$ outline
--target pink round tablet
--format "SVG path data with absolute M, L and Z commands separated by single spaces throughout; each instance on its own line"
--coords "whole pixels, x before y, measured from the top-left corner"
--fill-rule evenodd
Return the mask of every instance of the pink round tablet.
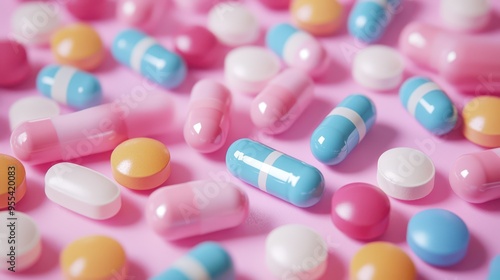
M 79 19 L 84 20 L 88 20 L 97 19 L 101 17 L 105 8 L 107 4 L 107 0 L 101 0 L 97 1 L 93 0 L 66 0 L 65 2 L 66 8 L 72 15 Z
M 25 80 L 30 72 L 31 68 L 28 59 L 26 51 L 24 46 L 14 41 L 8 40 L 0 40 L 0 87 L 5 86 L 13 86 L 18 84 Z
M 333 222 L 336 227 L 347 235 L 354 239 L 367 240 L 373 239 L 383 234 L 386 230 L 388 226 L 390 213 L 390 202 L 387 196 L 383 191 L 376 187 L 366 183 L 351 183 L 339 189 L 332 197 L 332 209 L 331 213 Z
M 167 10 L 168 1 L 164 0 L 118 0 L 116 4 L 117 12 L 117 18 L 121 21 L 125 23 L 130 26 L 138 28 L 145 31 L 150 31 L 159 26 L 158 22 L 159 23 Z
M 188 65 L 192 67 L 207 67 L 214 64 L 217 58 L 217 50 L 220 50 L 220 45 L 216 37 L 206 27 L 194 25 L 196 26 L 190 26 L 183 29 L 175 36 L 174 41 L 175 52 L 182 56 Z
M 291 0 L 260 0 L 261 3 L 272 9 L 286 9 L 289 7 Z

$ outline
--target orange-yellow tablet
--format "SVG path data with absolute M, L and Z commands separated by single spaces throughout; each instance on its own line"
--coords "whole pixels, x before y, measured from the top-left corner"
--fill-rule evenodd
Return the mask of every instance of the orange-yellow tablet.
M 24 196 L 26 192 L 26 174 L 25 169 L 23 165 L 20 161 L 13 157 L 4 154 L 0 154 L 0 209 L 5 208 L 12 205 L 12 210 L 15 210 L 16 205 Z
M 500 147 L 500 97 L 490 96 L 481 96 L 473 99 L 466 104 L 462 112 L 464 123 L 463 134 L 468 140 L 478 145 L 489 148 Z

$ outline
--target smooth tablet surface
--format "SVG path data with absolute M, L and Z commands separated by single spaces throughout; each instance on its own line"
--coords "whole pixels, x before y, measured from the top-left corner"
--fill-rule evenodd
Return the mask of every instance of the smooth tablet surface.
M 489 271 L 487 280 L 493 280 L 500 279 L 500 255 L 496 255 L 491 261 L 489 267 Z
M 464 124 L 463 133 L 466 138 L 473 143 L 484 147 L 491 148 L 500 147 L 500 122 L 498 121 L 500 118 L 500 97 L 492 96 L 480 96 L 469 101 L 464 107 L 462 113 Z
M 440 13 L 441 19 L 446 26 L 450 28 L 462 31 L 476 31 L 485 27 L 489 23 L 491 12 L 491 8 L 489 0 L 440 0 Z
M 417 279 L 417 272 L 414 264 L 410 257 L 401 249 L 399 247 L 388 242 L 372 242 L 362 247 L 353 257 L 350 264 L 350 279 L 355 280 L 412 280 Z
M 72 242 L 64 248 L 60 255 L 60 266 L 65 279 L 72 280 L 105 279 L 114 279 L 127 274 L 127 263 L 125 251 L 121 245 L 114 239 L 107 236 L 95 235 L 81 238 Z
M 305 30 L 314 35 L 330 35 L 339 29 L 342 20 L 343 6 L 336 0 L 293 0 L 290 6 L 290 11 L 293 23 L 301 29 Z
M 0 61 L 3 61 L 0 64 L 0 87 L 4 87 L 13 86 L 17 85 L 24 81 L 28 76 L 31 70 L 26 50 L 24 46 L 14 41 L 8 40 L 0 40 Z
M 271 79 L 278 74 L 281 64 L 278 57 L 268 49 L 256 46 L 247 46 L 234 49 L 226 55 L 224 68 L 225 76 L 225 80 L 228 86 L 233 89 L 239 91 L 254 95 L 262 90 Z
M 326 271 L 328 254 L 328 249 L 326 243 L 320 235 L 308 227 L 297 224 L 292 224 L 279 227 L 270 232 L 266 239 L 265 247 L 266 251 L 266 263 L 268 268 L 274 276 L 280 279 L 287 279 L 291 277 L 299 279 L 310 279 L 312 280 L 320 278 Z
M 463 220 L 455 214 L 445 209 L 427 209 L 416 214 L 410 219 L 407 230 L 407 243 L 415 254 L 424 261 L 432 265 L 439 266 L 451 266 L 461 261 L 466 256 L 470 238 L 469 230 Z
M 111 155 L 111 164 L 113 176 L 118 183 L 128 188 L 138 190 L 145 190 L 154 188 L 159 186 L 167 180 L 171 172 L 170 157 L 170 153 L 166 146 L 159 141 L 149 138 L 134 138 L 125 141 L 118 145 L 113 151 Z
M 218 58 L 218 52 L 221 47 L 217 39 L 213 34 L 213 33 L 203 26 L 195 25 L 194 26 L 184 27 L 174 38 L 174 48 L 177 53 L 184 58 L 188 66 L 195 67 L 208 67 L 213 65 Z
M 18 211 L 14 211 L 15 215 L 10 215 L 10 211 L 0 211 L 0 268 L 2 272 L 6 271 L 7 273 L 18 272 L 28 269 L 38 261 L 41 255 L 42 249 L 41 235 L 37 225 L 33 219 L 26 214 Z
M 45 45 L 49 43 L 52 35 L 60 25 L 60 14 L 57 4 L 53 3 L 38 1 L 32 2 L 24 2 L 19 4 L 16 10 L 12 13 L 11 20 L 12 35 L 15 40 L 22 44 L 29 45 Z
M 54 101 L 50 99 L 43 97 L 32 96 L 20 99 L 11 105 L 9 112 L 9 122 L 11 130 L 13 130 L 20 124 L 24 122 L 29 121 L 41 119 L 54 117 L 60 114 L 60 109 L 58 104 Z
M 434 186 L 435 170 L 434 164 L 429 157 L 420 151 L 412 148 L 402 147 L 398 147 L 386 151 L 379 157 L 377 167 L 377 178 L 378 186 L 388 195 L 394 198 L 405 200 L 414 200 L 422 198 L 428 195 L 432 190 Z
M 219 40 L 220 42 L 229 46 L 235 46 L 249 44 L 257 40 L 260 32 L 258 20 L 246 6 L 237 2 L 223 2 L 213 6 L 208 15 L 208 27 Z
M 0 209 L 9 207 L 15 209 L 15 207 L 24 196 L 27 190 L 26 179 L 26 172 L 24 167 L 22 163 L 17 159 L 11 156 L 0 153 L 0 170 L 1 174 L 0 179 Z
M 383 191 L 376 187 L 366 183 L 352 183 L 342 187 L 335 192 L 332 198 L 331 218 L 335 226 L 347 235 L 356 239 L 367 240 L 375 238 L 383 234 L 386 230 L 389 223 L 390 209 L 391 209 L 389 200 L 387 196 Z
M 122 22 L 131 27 L 138 28 L 145 31 L 151 31 L 157 28 L 160 24 L 165 15 L 168 10 L 169 2 L 168 0 L 118 0 L 116 4 L 116 11 L 117 19 Z
M 99 19 L 105 15 L 105 12 L 108 5 L 109 0 L 103 0 L 99 1 L 91 0 L 65 0 L 64 3 L 68 11 L 75 17 L 81 20 L 92 20 Z
M 360 50 L 355 56 L 352 67 L 352 74 L 355 81 L 359 84 L 369 89 L 382 91 L 389 90 L 396 88 L 401 82 L 404 69 L 404 62 L 402 57 L 396 49 L 381 45 L 373 45 Z

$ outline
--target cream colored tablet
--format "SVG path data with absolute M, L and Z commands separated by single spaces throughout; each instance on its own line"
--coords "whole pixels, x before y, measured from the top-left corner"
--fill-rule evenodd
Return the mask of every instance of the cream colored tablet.
M 20 124 L 27 121 L 49 118 L 56 116 L 60 114 L 60 109 L 58 104 L 53 100 L 48 98 L 37 96 L 33 96 L 20 99 L 11 105 L 9 112 L 9 117 L 10 127 L 12 131 Z

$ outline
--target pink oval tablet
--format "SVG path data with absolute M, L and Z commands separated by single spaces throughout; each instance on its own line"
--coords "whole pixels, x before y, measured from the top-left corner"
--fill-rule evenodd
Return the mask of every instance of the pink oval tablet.
M 286 9 L 289 7 L 291 0 L 260 0 L 261 3 L 272 9 Z
M 117 10 L 117 18 L 121 21 L 125 23 L 129 26 L 136 27 L 142 30 L 146 31 L 150 31 L 158 26 L 167 9 L 168 2 L 165 0 L 118 0 L 116 4 Z
M 26 50 L 24 46 L 14 41 L 8 40 L 0 40 L 0 87 L 5 86 L 12 86 L 16 85 L 20 83 L 26 79 L 31 69 L 29 64 L 27 55 Z
M 63 2 L 65 5 L 67 10 L 74 16 L 79 19 L 84 20 L 88 20 L 97 19 L 103 16 L 108 0 L 101 0 L 97 1 L 93 0 L 67 0 Z
M 242 190 L 231 183 L 214 181 L 206 180 L 208 181 L 196 181 L 163 187 L 153 192 L 148 199 L 146 207 L 146 217 L 149 224 L 155 232 L 169 240 L 175 240 L 213 232 L 238 226 L 246 219 L 249 209 L 248 197 Z
M 344 233 L 354 239 L 367 240 L 373 239 L 383 234 L 388 227 L 390 211 L 390 202 L 387 196 L 383 191 L 376 187 L 366 183 L 351 183 L 339 189 L 332 197 L 332 209 L 331 213 L 333 222 L 336 227 Z
M 183 29 L 178 33 L 174 39 L 175 52 L 182 56 L 188 65 L 192 67 L 206 67 L 214 64 L 217 58 L 217 50 L 219 49 L 220 45 L 216 37 L 205 27 L 196 25 L 194 26 L 190 26 Z

